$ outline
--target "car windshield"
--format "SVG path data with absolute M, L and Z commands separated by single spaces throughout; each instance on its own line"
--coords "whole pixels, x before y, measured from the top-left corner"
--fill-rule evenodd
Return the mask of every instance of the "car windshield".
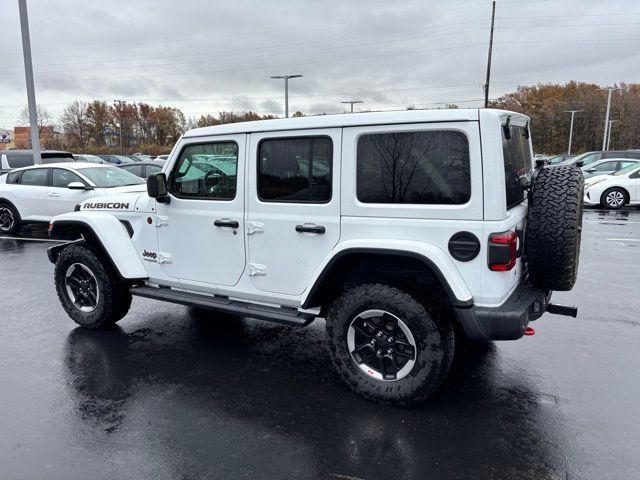
M 85 168 L 81 170 L 81 173 L 94 183 L 96 187 L 103 188 L 108 188 L 132 185 L 144 184 L 145 180 L 121 168 L 115 167 L 96 167 L 94 168 Z
M 634 163 L 634 164 L 628 166 L 618 171 L 611 174 L 615 176 L 624 175 L 638 169 L 640 169 L 640 165 L 638 163 Z

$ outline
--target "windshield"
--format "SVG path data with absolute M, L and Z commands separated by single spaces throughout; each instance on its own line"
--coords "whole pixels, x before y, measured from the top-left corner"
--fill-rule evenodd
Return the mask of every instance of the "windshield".
M 618 171 L 611 174 L 612 175 L 618 176 L 620 175 L 624 175 L 633 171 L 640 168 L 640 166 L 638 163 L 634 163 Z
M 135 175 L 117 167 L 105 167 L 99 168 L 85 168 L 81 170 L 81 173 L 89 179 L 96 187 L 103 188 L 108 188 L 132 185 L 144 184 L 145 180 L 140 178 Z

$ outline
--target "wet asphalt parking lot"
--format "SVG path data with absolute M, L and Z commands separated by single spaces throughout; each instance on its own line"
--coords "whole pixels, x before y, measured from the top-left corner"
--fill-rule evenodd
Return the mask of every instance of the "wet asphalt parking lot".
M 429 403 L 413 409 L 399 409 L 370 403 L 349 392 L 330 368 L 322 320 L 305 329 L 292 329 L 250 320 L 231 323 L 215 315 L 203 319 L 186 308 L 134 297 L 131 311 L 114 331 L 94 332 L 77 328 L 58 304 L 45 248 L 51 244 L 27 239 L 47 237 L 44 228 L 26 228 L 21 239 L 0 239 L 0 479 L 198 479 L 202 478 L 311 479 L 438 479 L 442 478 L 545 479 L 639 479 L 640 473 L 640 209 L 629 208 L 619 212 L 586 211 L 579 278 L 575 291 L 555 294 L 554 302 L 579 305 L 578 319 L 547 315 L 533 324 L 537 334 L 515 342 L 502 342 L 461 355 L 441 393 Z

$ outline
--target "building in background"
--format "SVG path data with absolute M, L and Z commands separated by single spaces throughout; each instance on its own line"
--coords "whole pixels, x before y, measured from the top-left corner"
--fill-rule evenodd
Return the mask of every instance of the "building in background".
M 30 132 L 30 127 L 26 126 L 15 126 L 12 131 L 8 129 L 0 129 L 0 150 L 15 149 L 31 149 Z M 55 138 L 55 133 L 53 127 L 49 126 L 41 126 L 39 130 L 40 134 L 40 144 L 42 149 L 47 148 L 47 144 L 51 144 Z

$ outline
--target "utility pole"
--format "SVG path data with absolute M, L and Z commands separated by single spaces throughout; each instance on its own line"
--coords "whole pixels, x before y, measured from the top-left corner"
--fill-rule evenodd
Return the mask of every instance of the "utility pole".
M 123 109 L 122 105 L 127 103 L 123 100 L 114 100 L 114 103 L 118 105 L 119 117 L 119 129 L 120 151 L 120 155 L 124 155 L 123 144 L 123 130 L 122 126 L 123 122 Z
M 618 90 L 622 89 L 618 87 L 604 87 L 606 88 L 600 88 L 600 90 L 608 91 L 607 103 L 604 128 L 603 139 L 603 145 L 602 150 L 604 151 L 608 150 L 607 142 L 608 136 L 609 121 L 612 92 Z
M 571 154 L 572 140 L 572 136 L 574 124 L 574 118 L 576 113 L 583 112 L 583 110 L 570 110 L 568 111 L 564 111 L 564 113 L 571 113 L 570 133 L 569 136 L 568 150 L 567 154 L 569 155 Z
M 29 118 L 30 122 L 31 142 L 34 164 L 41 164 L 40 135 L 38 124 L 33 71 L 28 18 L 28 14 L 26 0 L 18 0 L 22 39 L 23 51 L 23 55 L 27 93 Z
M 296 74 L 294 75 L 286 75 L 272 76 L 269 78 L 274 79 L 284 79 L 285 83 L 285 118 L 289 118 L 288 92 L 288 83 L 289 79 L 304 77 L 302 75 Z
M 354 113 L 354 104 L 358 104 L 365 103 L 361 100 L 350 100 L 348 101 L 343 101 L 340 103 L 345 104 L 350 104 L 350 113 Z
M 487 68 L 486 75 L 486 81 L 484 87 L 485 92 L 484 107 L 487 108 L 489 101 L 489 93 L 490 77 L 492 57 L 492 53 L 494 32 L 495 17 L 496 1 L 494 0 L 492 3 L 492 11 L 490 33 Z
M 613 123 L 617 122 L 614 120 L 609 120 L 608 124 L 608 128 L 607 141 L 606 150 L 609 150 L 610 148 L 611 135 L 612 127 Z

